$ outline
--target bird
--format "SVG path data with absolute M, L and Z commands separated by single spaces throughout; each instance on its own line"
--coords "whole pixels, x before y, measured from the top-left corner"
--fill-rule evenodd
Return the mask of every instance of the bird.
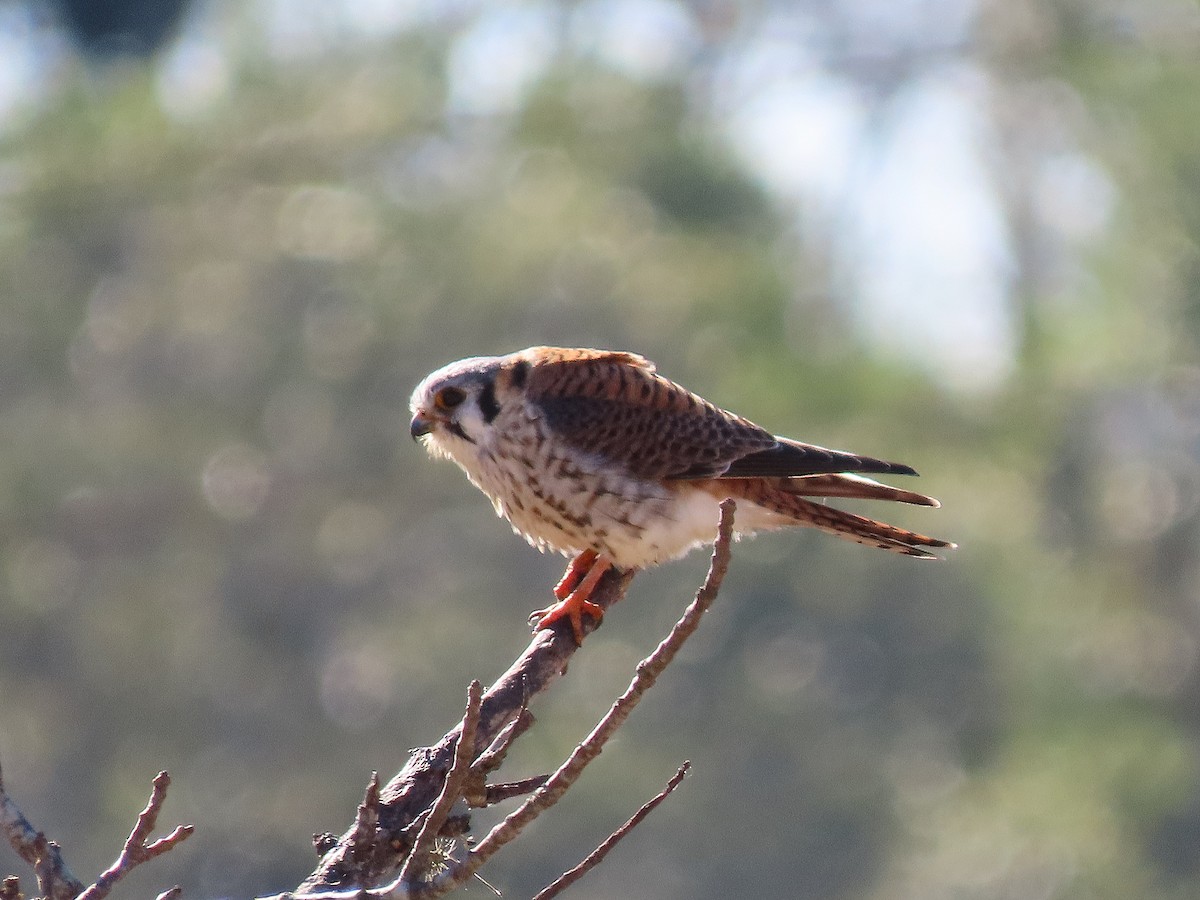
M 426 376 L 412 392 L 410 434 L 434 457 L 452 460 L 491 501 L 497 514 L 538 550 L 558 552 L 573 559 L 553 593 L 558 602 L 529 616 L 536 631 L 566 619 L 577 643 L 582 644 L 584 614 L 600 621 L 603 610 L 588 598 L 608 569 L 638 570 L 664 563 L 712 540 L 722 501 L 731 498 L 737 503 L 737 536 L 796 526 L 811 527 L 848 540 L 921 559 L 938 559 L 931 549 L 954 548 L 955 544 L 834 508 L 809 498 L 880 499 L 937 508 L 937 499 L 875 481 L 868 474 L 917 475 L 911 466 L 797 441 L 777 435 L 661 376 L 652 362 L 636 353 L 598 349 L 536 346 L 501 356 L 470 357 L 448 364 Z

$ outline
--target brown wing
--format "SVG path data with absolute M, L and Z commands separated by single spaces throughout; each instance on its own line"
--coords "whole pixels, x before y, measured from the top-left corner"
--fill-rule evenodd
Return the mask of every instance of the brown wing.
M 579 450 L 609 459 L 645 479 L 684 479 L 785 477 L 856 471 L 916 474 L 909 467 L 778 438 L 746 419 L 719 408 L 681 386 L 655 374 L 653 365 L 638 355 L 605 351 L 538 348 L 529 352 L 530 367 L 526 382 L 526 396 L 562 440 Z

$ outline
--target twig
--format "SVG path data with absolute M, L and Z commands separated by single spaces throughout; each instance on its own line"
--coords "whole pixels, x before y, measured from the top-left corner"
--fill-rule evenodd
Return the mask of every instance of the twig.
M 428 869 L 427 858 L 434 841 L 449 815 L 454 804 L 459 800 L 475 754 L 475 746 L 482 696 L 482 686 L 478 680 L 473 680 L 468 687 L 468 698 L 452 765 L 446 776 L 441 793 L 429 811 L 396 880 L 397 885 L 408 885 Z
M 33 869 L 41 892 L 48 897 L 56 895 L 61 889 L 58 867 L 58 863 L 61 859 L 60 849 L 57 843 L 48 840 L 44 834 L 39 832 L 34 840 L 34 848 L 37 854 L 37 858 Z
M 579 777 L 586 766 L 599 754 L 610 737 L 621 727 L 646 691 L 652 686 L 683 644 L 697 628 L 704 613 L 716 597 L 730 561 L 735 502 L 727 499 L 722 503 L 718 532 L 706 580 L 681 618 L 651 655 L 638 664 L 636 674 L 626 691 L 613 705 L 593 730 L 575 749 L 549 780 L 516 810 L 495 826 L 461 863 L 412 894 L 423 899 L 441 896 L 467 879 L 503 846 L 517 837 L 525 827 L 544 811 L 554 805 Z
M 532 900 L 550 900 L 579 880 L 602 861 L 613 848 L 636 827 L 651 812 L 668 797 L 683 780 L 690 769 L 690 761 L 684 761 L 676 773 L 668 782 L 663 790 L 637 810 L 634 815 L 608 837 L 580 863 L 560 876 L 535 896 Z
M 2 771 L 0 771 L 0 826 L 17 855 L 34 868 L 38 880 L 40 893 L 51 900 L 72 900 L 83 890 L 84 884 L 72 874 L 62 857 L 58 844 L 49 840 L 32 825 L 6 791 Z
M 486 750 L 480 754 L 472 764 L 471 769 L 472 774 L 485 775 L 495 770 L 502 764 L 507 753 L 514 741 L 528 730 L 536 721 L 532 714 L 523 707 L 518 716 L 505 727 Z
M 481 753 L 471 765 L 464 791 L 464 799 L 470 807 L 483 808 L 492 805 L 505 797 L 502 792 L 497 794 L 495 787 L 487 785 L 486 776 L 501 766 L 513 742 L 532 726 L 536 720 L 528 710 L 523 708 L 517 717 L 504 728 L 488 748 Z M 535 785 L 522 793 L 526 793 L 541 785 Z
M 358 807 L 352 835 L 350 839 L 349 855 L 356 867 L 355 876 L 361 883 L 370 877 L 374 843 L 379 819 L 380 800 L 379 795 L 380 787 L 378 772 L 373 772 L 365 789 L 363 799 Z
M 118 881 L 139 865 L 172 849 L 192 834 L 194 830 L 193 825 L 179 825 L 169 835 L 147 844 L 150 834 L 156 826 L 159 813 L 165 800 L 170 782 L 169 774 L 163 770 L 154 778 L 151 796 L 146 807 L 138 816 L 137 821 L 116 861 L 78 896 L 78 900 L 100 900 L 108 895 Z
M 526 795 L 543 786 L 549 779 L 549 774 L 543 774 L 513 782 L 504 782 L 486 786 L 486 805 L 490 806 L 513 797 Z

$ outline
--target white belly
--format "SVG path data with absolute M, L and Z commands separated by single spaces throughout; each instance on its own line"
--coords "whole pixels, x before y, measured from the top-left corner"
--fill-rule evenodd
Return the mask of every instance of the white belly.
M 715 539 L 719 514 L 719 501 L 712 495 L 681 483 L 674 490 L 670 501 L 658 507 L 656 513 L 643 519 L 641 532 L 634 533 L 627 529 L 615 529 L 609 536 L 610 556 L 620 568 L 643 568 L 681 557 L 697 546 L 711 543 Z

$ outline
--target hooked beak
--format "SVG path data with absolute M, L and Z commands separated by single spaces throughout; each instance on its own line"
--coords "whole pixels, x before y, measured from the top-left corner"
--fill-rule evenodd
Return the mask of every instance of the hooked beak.
M 414 441 L 432 432 L 434 428 L 434 422 L 419 411 L 411 420 L 410 427 L 410 432 L 411 436 Z

